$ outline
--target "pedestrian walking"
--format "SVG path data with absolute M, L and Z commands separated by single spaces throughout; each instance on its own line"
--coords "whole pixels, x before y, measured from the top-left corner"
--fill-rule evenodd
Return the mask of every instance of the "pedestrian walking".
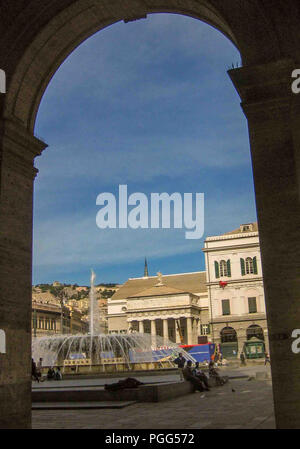
M 265 353 L 265 363 L 263 364 L 267 365 L 268 362 L 270 365 L 270 357 L 268 353 L 266 351 Z
M 240 356 L 241 364 L 242 366 L 246 366 L 246 359 L 243 351 L 242 353 L 241 351 Z

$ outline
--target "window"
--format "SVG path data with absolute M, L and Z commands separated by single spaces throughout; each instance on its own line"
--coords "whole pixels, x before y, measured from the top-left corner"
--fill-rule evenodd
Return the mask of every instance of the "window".
M 252 257 L 247 257 L 246 259 L 240 258 L 241 270 L 242 277 L 243 276 L 247 274 L 258 274 L 257 263 L 257 259 L 256 257 L 250 258 Z
M 249 313 L 257 313 L 257 304 L 256 299 L 255 297 L 251 297 L 249 298 L 248 299 Z
M 222 300 L 222 314 L 225 315 L 230 315 L 230 300 L 226 299 L 227 300 Z
M 223 276 L 227 276 L 227 265 L 225 261 L 223 259 L 220 263 L 220 275 Z
M 217 263 L 218 264 L 219 272 L 219 276 L 215 276 L 218 277 L 231 277 L 231 267 L 230 260 L 224 261 L 226 260 L 221 260 L 219 264 L 216 261 L 215 263 L 215 267 Z
M 208 324 L 204 324 L 202 325 L 201 323 L 201 335 L 209 335 L 210 333 L 210 325 Z
M 244 224 L 240 226 L 240 231 L 243 232 L 249 232 L 253 231 L 253 225 L 252 223 L 250 224 Z
M 246 260 L 246 274 L 252 274 L 254 273 L 253 266 L 253 259 L 249 257 L 247 257 Z
M 237 334 L 235 330 L 231 327 L 230 327 L 226 326 L 228 327 L 223 328 L 220 334 L 222 343 L 230 343 L 237 342 Z

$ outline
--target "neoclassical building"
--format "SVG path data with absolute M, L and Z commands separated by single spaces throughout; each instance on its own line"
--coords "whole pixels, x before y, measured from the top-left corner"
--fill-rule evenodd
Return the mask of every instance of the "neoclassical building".
M 264 341 L 267 351 L 269 351 L 268 335 L 260 250 L 257 223 L 247 223 L 232 231 L 219 236 L 206 237 L 204 247 L 207 281 L 207 290 L 210 310 L 211 340 L 219 344 L 225 357 L 232 357 L 236 355 L 243 349 L 244 343 L 254 337 L 255 338 Z
M 130 279 L 118 290 L 108 302 L 108 333 L 121 333 L 139 331 L 167 337 L 172 341 L 189 345 L 210 341 L 220 345 L 224 357 L 237 357 L 245 342 L 254 337 L 264 342 L 268 351 L 268 338 L 258 231 L 256 222 L 242 225 L 238 229 L 219 236 L 208 237 L 204 243 L 204 248 L 206 271 L 152 277 L 148 275 L 147 266 L 142 278 Z
M 141 278 L 129 279 L 113 296 L 108 302 L 108 329 L 110 333 L 138 331 L 166 337 L 175 342 L 186 344 L 198 344 L 198 337 L 207 327 L 209 316 L 206 281 L 206 272 L 201 272 L 161 276 L 145 276 Z

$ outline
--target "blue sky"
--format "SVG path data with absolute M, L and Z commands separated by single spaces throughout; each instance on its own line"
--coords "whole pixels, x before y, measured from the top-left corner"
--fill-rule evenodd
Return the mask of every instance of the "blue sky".
M 173 14 L 154 14 L 143 20 L 126 24 L 121 22 L 101 31 L 87 40 L 71 54 L 58 70 L 49 85 L 42 100 L 37 119 L 35 131 L 49 146 L 36 161 L 39 174 L 35 183 L 34 214 L 34 254 L 33 283 L 60 281 L 68 283 L 89 284 L 90 267 L 95 270 L 98 282 L 124 282 L 129 277 L 143 276 L 144 256 L 148 259 L 150 274 L 154 276 L 158 270 L 165 274 L 204 270 L 204 256 L 201 250 L 206 236 L 219 234 L 233 229 L 244 223 L 256 221 L 256 215 L 247 123 L 240 107 L 240 100 L 227 74 L 228 68 L 240 61 L 239 53 L 229 40 L 210 26 L 194 19 Z M 129 193 L 142 192 L 149 196 L 151 192 L 205 193 L 205 232 L 202 240 L 185 240 L 185 230 L 107 229 L 101 230 L 96 226 L 97 194 L 104 192 L 117 193 L 119 184 L 127 184 Z

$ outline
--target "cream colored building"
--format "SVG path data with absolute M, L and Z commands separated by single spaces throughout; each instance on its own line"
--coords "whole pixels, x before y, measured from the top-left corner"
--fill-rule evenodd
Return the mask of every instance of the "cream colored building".
M 213 342 L 221 344 L 222 354 L 228 357 L 238 355 L 243 348 L 244 342 L 254 337 L 264 341 L 268 352 L 268 339 L 261 259 L 257 223 L 243 224 L 235 230 L 219 236 L 208 237 L 205 241 L 203 250 L 205 254 L 208 294 L 210 306 L 211 337 Z
M 181 274 L 130 279 L 108 300 L 108 327 L 109 333 L 122 333 L 138 331 L 166 337 L 175 342 L 186 344 L 198 344 L 198 336 L 209 331 L 209 319 L 208 300 L 205 271 L 195 273 L 185 273 Z

